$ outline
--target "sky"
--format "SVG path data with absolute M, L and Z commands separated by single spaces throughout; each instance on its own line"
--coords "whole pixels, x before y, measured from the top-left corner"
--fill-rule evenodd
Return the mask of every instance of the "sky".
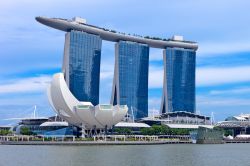
M 49 116 L 55 114 L 48 102 L 46 94 L 47 87 L 51 80 L 53 74 L 61 71 L 65 32 L 50 28 L 35 21 L 35 16 L 57 17 L 70 19 L 77 16 L 87 19 L 87 23 L 110 29 L 114 29 L 121 32 L 166 38 L 170 38 L 174 35 L 182 35 L 187 40 L 198 42 L 199 48 L 197 52 L 196 77 L 196 108 L 199 113 L 209 116 L 213 113 L 216 121 L 224 120 L 226 117 L 243 113 L 250 113 L 250 14 L 249 10 L 250 0 L 211 0 L 207 1 L 199 0 L 147 0 L 128 0 L 124 1 L 118 0 L 52 0 L 10 0 L 6 1 L 0 0 L 0 7 L 0 121 L 0 125 L 11 125 L 17 122 L 8 118 L 19 118 L 32 116 L 34 105 L 37 105 L 37 116 Z M 163 59 L 162 50 L 151 48 L 150 53 L 149 80 L 149 114 L 157 113 L 160 108 L 163 83 Z M 100 94 L 100 103 L 110 103 L 114 64 L 114 43 L 103 40 L 102 49 Z

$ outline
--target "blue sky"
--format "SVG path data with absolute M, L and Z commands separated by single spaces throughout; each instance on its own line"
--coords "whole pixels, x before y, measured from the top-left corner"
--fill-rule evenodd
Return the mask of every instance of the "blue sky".
M 41 1 L 25 0 L 11 0 L 9 1 L 0 1 L 0 85 L 0 124 L 11 124 L 15 121 L 2 120 L 13 117 L 26 117 L 32 114 L 32 106 L 37 105 L 38 116 L 46 116 L 54 114 L 48 103 L 46 95 L 46 88 L 53 74 L 61 70 L 64 41 L 64 32 L 49 28 L 35 21 L 36 16 L 71 18 L 75 16 L 86 18 L 88 23 L 128 33 L 168 38 L 176 34 L 183 35 L 186 40 L 196 41 L 200 44 L 197 54 L 196 85 L 196 102 L 197 110 L 203 114 L 208 115 L 214 112 L 215 120 L 223 120 L 227 116 L 250 112 L 250 15 L 249 11 L 250 1 L 244 0 L 234 0 L 230 1 L 224 0 L 212 0 L 208 1 L 196 0 L 156 0 L 152 1 L 140 0 L 128 0 L 124 1 L 114 0 L 74 0 L 70 1 L 64 0 L 45 0 Z M 149 101 L 149 112 L 160 109 L 163 70 L 162 61 L 162 50 L 156 49 L 150 49 Z M 100 99 L 101 103 L 108 103 L 110 99 L 114 64 L 114 43 L 103 41 L 102 53 Z

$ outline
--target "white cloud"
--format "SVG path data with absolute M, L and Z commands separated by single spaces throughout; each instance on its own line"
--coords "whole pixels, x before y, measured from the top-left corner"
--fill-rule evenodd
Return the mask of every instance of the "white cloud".
M 161 98 L 157 97 L 149 97 L 148 101 L 149 107 L 153 108 L 154 109 L 155 109 L 160 106 L 161 102 Z
M 208 107 L 217 106 L 224 106 L 228 107 L 233 106 L 250 106 L 250 99 L 238 98 L 232 98 L 234 97 L 229 98 L 223 97 L 223 98 L 218 97 L 206 96 L 197 96 L 197 105 L 200 106 L 210 106 Z
M 227 90 L 213 90 L 208 93 L 211 95 L 227 95 L 231 94 L 229 95 L 244 94 L 250 94 L 250 89 L 249 87 L 245 87 L 243 88 L 238 88 Z
M 149 88 L 162 88 L 163 86 L 163 68 L 161 67 L 150 66 L 149 71 Z
M 114 73 L 110 71 L 102 71 L 100 74 L 100 79 L 102 80 L 111 79 L 112 78 Z
M 101 62 L 100 77 L 101 81 L 103 80 L 107 81 L 105 80 L 112 80 L 114 73 L 114 62 L 108 59 L 106 59 Z
M 36 92 L 40 92 L 45 91 L 48 85 L 48 84 L 51 80 L 51 76 L 40 76 L 36 77 L 24 78 L 17 80 L 8 81 L 9 83 L 4 84 L 0 84 L 0 94 L 13 93 L 23 93 Z
M 234 53 L 250 51 L 250 41 L 245 40 L 236 40 L 238 41 L 227 42 L 223 41 L 219 42 L 218 41 L 214 42 L 209 42 L 199 43 L 199 48 L 196 54 L 202 58 L 203 57 L 220 56 L 225 56 L 229 53 Z
M 149 61 L 163 61 L 163 50 L 161 49 L 150 48 L 149 59 Z
M 235 67 L 203 67 L 197 68 L 196 73 L 196 85 L 201 87 L 206 86 L 212 86 L 225 84 L 234 83 L 245 82 L 249 82 L 250 80 L 250 66 L 239 66 Z
M 250 52 L 250 41 L 244 40 L 239 40 L 235 41 L 224 41 L 218 42 L 220 41 L 212 42 L 202 42 L 198 43 L 199 47 L 199 48 L 197 51 L 197 58 L 206 58 L 222 56 L 228 56 L 228 54 L 232 55 L 234 52 L 236 56 L 238 54 L 236 53 L 246 52 Z M 153 49 L 152 52 L 150 48 L 150 53 L 149 60 L 152 61 L 163 61 L 163 54 L 161 49 Z
M 245 82 L 249 82 L 250 80 L 250 66 L 239 66 L 235 67 L 198 67 L 196 70 L 196 86 L 199 87 L 214 86 L 226 84 L 236 83 Z M 162 88 L 163 86 L 163 67 L 151 66 L 150 65 L 149 74 L 149 88 Z
M 157 53 L 159 54 L 155 53 L 152 53 L 154 54 L 150 54 L 149 57 L 149 61 L 163 61 L 163 53 Z

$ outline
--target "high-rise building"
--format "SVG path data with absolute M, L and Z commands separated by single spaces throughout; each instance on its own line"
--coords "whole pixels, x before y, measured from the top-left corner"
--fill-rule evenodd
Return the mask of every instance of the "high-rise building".
M 89 34 L 85 32 L 76 31 L 72 30 L 72 31 L 66 33 L 65 40 L 64 54 L 63 67 L 63 72 L 68 86 L 73 95 L 80 101 L 86 101 L 90 102 L 94 105 L 99 104 L 99 93 L 100 71 L 101 50 L 102 40 L 98 35 Z
M 189 113 L 195 113 L 195 65 L 196 51 L 199 45 L 195 42 L 185 41 L 182 36 L 174 36 L 173 38 L 163 39 L 156 37 L 133 35 L 127 34 L 88 24 L 85 19 L 79 18 L 68 19 L 54 18 L 36 17 L 37 21 L 48 26 L 62 31 L 67 32 L 65 42 L 63 66 L 62 73 L 55 74 L 48 93 L 48 97 L 54 110 L 64 119 L 80 127 L 85 125 L 91 128 L 95 127 L 102 128 L 110 127 L 115 124 L 124 117 L 128 110 L 130 116 L 136 119 L 142 118 L 148 116 L 148 83 L 149 61 L 149 47 L 164 49 L 164 84 L 161 108 L 161 113 L 172 112 L 185 111 Z M 115 50 L 115 67 L 111 101 L 111 105 L 118 105 L 116 106 L 107 105 L 111 109 L 99 109 L 105 106 L 99 104 L 100 65 L 100 64 L 102 39 L 116 43 Z
M 124 41 L 119 41 L 115 46 L 115 65 L 113 85 L 112 93 L 111 104 L 116 105 L 116 104 L 127 105 L 129 109 L 129 114 L 136 119 L 148 116 L 148 79 L 149 57 L 149 49 L 148 45 L 134 42 Z
M 188 112 L 195 113 L 195 72 L 196 58 L 196 54 L 195 50 L 191 49 L 177 48 L 167 48 L 163 51 L 164 67 L 164 79 L 163 92 L 161 108 L 161 113 L 171 112 L 184 111 Z

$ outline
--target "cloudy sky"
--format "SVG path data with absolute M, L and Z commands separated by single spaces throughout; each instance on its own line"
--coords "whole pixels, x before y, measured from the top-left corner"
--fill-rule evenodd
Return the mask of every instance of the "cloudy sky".
M 198 41 L 199 49 L 197 53 L 196 101 L 197 109 L 201 114 L 209 115 L 214 112 L 215 120 L 223 120 L 227 116 L 250 112 L 250 15 L 249 11 L 250 1 L 246 0 L 211 0 L 207 1 L 199 0 L 156 0 L 152 1 L 140 0 L 128 0 L 124 1 L 114 0 L 52 0 L 35 0 L 11 0 L 5 1 L 1 0 L 0 5 L 0 119 L 0 124 L 12 124 L 16 121 L 4 120 L 13 117 L 17 118 L 32 116 L 32 105 L 37 105 L 38 115 L 42 116 L 55 115 L 48 103 L 46 95 L 46 88 L 53 74 L 61 70 L 64 41 L 64 32 L 49 28 L 35 21 L 36 16 L 71 18 L 75 16 L 86 18 L 88 23 L 123 32 L 168 38 L 175 34 L 184 36 L 186 40 Z M 162 58 L 162 50 L 156 49 L 150 49 L 149 103 L 149 112 L 160 109 L 163 69 Z M 100 99 L 100 103 L 108 103 L 110 99 L 114 64 L 114 43 L 103 41 L 102 53 Z

